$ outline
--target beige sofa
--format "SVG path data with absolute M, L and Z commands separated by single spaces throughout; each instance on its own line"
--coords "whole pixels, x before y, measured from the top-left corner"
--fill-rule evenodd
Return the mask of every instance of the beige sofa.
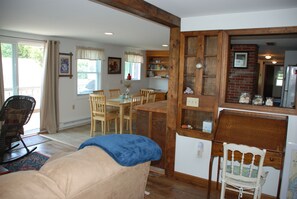
M 130 167 L 124 167 L 115 162 L 110 156 L 101 149 L 95 146 L 91 146 L 61 157 L 51 157 L 39 171 L 24 171 L 12 173 L 0 176 L 0 198 L 19 199 L 41 199 L 45 198 L 52 199 L 56 198 L 79 199 L 137 199 L 144 198 L 144 193 L 148 177 L 150 162 L 143 163 Z

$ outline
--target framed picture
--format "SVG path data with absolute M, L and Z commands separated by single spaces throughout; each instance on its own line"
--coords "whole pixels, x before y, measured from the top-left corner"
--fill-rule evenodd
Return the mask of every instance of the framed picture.
M 247 68 L 247 64 L 248 54 L 247 52 L 235 52 L 234 55 L 234 68 Z
M 59 77 L 68 77 L 72 78 L 72 55 L 74 55 L 70 52 L 71 53 L 59 53 Z
M 109 57 L 108 58 L 108 74 L 121 74 L 121 58 Z

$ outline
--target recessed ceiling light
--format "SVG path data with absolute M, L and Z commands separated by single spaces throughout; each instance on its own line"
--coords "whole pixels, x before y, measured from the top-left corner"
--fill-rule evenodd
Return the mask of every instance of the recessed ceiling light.
M 104 34 L 109 36 L 114 34 L 111 32 L 105 32 Z
M 168 47 L 168 44 L 163 44 L 162 47 Z

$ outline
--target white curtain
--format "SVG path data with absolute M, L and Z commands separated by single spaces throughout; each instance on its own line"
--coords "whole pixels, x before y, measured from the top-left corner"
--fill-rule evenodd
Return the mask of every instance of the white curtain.
M 126 52 L 125 55 L 125 61 L 128 62 L 139 63 L 143 63 L 143 55 L 136 53 Z
M 104 51 L 101 49 L 91 48 L 81 47 L 77 47 L 76 52 L 76 57 L 77 59 L 81 59 L 98 60 L 103 60 L 105 59 L 104 55 Z
M 1 110 L 2 105 L 4 102 L 4 86 L 3 75 L 2 60 L 1 44 L 0 42 L 0 108 Z
M 58 90 L 59 86 L 58 82 L 59 82 L 58 76 L 59 54 L 59 41 L 47 41 L 45 51 L 45 57 L 44 76 L 44 80 L 42 88 L 41 98 L 40 119 L 40 127 L 41 131 L 45 131 L 45 130 L 49 133 L 56 133 L 58 128 L 59 116 L 59 101 Z

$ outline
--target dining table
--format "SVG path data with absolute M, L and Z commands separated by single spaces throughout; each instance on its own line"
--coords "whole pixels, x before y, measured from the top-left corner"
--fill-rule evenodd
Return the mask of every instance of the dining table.
M 119 97 L 117 98 L 111 98 L 106 100 L 106 104 L 107 106 L 118 107 L 119 109 L 120 126 L 120 134 L 124 133 L 123 132 L 124 120 L 124 112 L 125 108 L 130 106 L 131 102 L 131 98 L 130 97 L 128 98 Z

